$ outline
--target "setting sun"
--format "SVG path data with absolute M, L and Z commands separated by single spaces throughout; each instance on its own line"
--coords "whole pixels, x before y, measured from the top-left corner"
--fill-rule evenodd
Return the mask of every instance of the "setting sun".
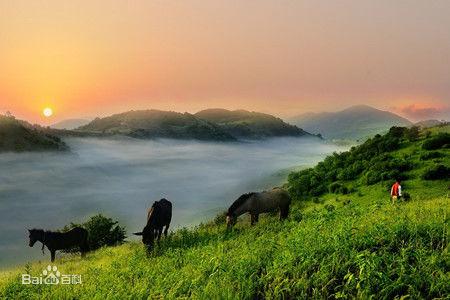
M 53 110 L 50 108 L 48 107 L 43 110 L 43 115 L 46 117 L 51 117 L 53 114 Z

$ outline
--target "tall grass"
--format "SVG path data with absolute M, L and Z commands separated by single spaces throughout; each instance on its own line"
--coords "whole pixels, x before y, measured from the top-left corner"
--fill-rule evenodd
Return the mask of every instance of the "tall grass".
M 448 199 L 444 197 L 419 203 L 415 201 L 392 206 L 388 201 L 363 196 L 359 199 L 354 198 L 346 205 L 333 199 L 326 200 L 326 204 L 336 206 L 334 210 L 326 210 L 324 204 L 300 208 L 295 207 L 289 220 L 280 223 L 276 217 L 267 216 L 261 219 L 258 225 L 251 227 L 245 219 L 231 232 L 227 232 L 224 225 L 207 224 L 191 230 L 185 229 L 177 231 L 159 245 L 149 257 L 140 243 L 130 243 L 117 247 L 104 248 L 87 256 L 84 260 L 77 257 L 65 257 L 55 264 L 65 273 L 82 275 L 83 284 L 70 286 L 25 286 L 20 283 L 20 275 L 26 269 L 19 269 L 0 279 L 0 296 L 9 299 L 105 299 L 188 298 L 208 299 L 265 298 L 271 299 L 290 298 L 344 298 L 361 297 L 390 298 L 409 295 L 414 298 L 438 298 L 450 295 L 449 277 L 450 263 L 448 251 L 449 235 L 449 212 Z M 39 274 L 48 263 L 31 264 L 30 274 Z M 297 221 L 302 210 L 301 222 Z

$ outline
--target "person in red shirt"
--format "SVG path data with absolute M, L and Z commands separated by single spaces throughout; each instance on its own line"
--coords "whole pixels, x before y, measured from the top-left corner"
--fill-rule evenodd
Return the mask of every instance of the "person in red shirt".
M 394 204 L 398 198 L 399 199 L 402 195 L 401 186 L 400 182 L 401 183 L 400 179 L 397 179 L 395 183 L 392 185 L 391 190 L 391 194 L 390 192 L 392 203 Z

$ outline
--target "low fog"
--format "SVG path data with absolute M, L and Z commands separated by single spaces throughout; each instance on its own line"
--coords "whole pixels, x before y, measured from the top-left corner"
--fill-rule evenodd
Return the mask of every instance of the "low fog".
M 257 142 L 239 143 L 216 143 L 166 140 L 144 141 L 123 138 L 122 139 L 66 139 L 72 150 L 71 154 L 32 153 L 0 153 L 0 269 L 16 264 L 37 259 L 49 260 L 48 250 L 43 258 L 39 243 L 29 249 L 27 228 L 40 228 L 56 230 L 71 222 L 84 222 L 92 215 L 100 213 L 118 220 L 127 230 L 129 240 L 134 240 L 130 233 L 142 230 L 146 221 L 146 210 L 154 201 L 164 197 L 172 201 L 174 208 L 171 229 L 194 225 L 206 220 L 225 209 L 242 193 L 269 188 L 282 182 L 290 168 L 312 165 L 334 151 L 342 150 L 336 146 L 323 143 L 317 139 L 305 138 L 280 138 Z

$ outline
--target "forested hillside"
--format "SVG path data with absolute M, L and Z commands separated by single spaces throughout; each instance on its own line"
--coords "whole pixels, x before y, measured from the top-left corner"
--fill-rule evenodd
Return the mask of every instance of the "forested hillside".
M 303 136 L 309 136 L 311 135 L 298 127 L 285 122 L 281 119 L 271 115 L 257 112 L 252 112 L 244 110 L 236 110 L 232 111 L 224 109 L 207 109 L 194 114 L 198 117 L 216 124 L 233 136 L 240 138 L 254 139 L 284 136 L 292 136 L 296 137 Z
M 67 145 L 58 137 L 52 135 L 44 132 L 40 127 L 34 127 L 27 123 L 18 120 L 11 116 L 4 116 L 0 115 L 0 152 L 12 152 L 35 151 L 60 151 L 68 149 Z

